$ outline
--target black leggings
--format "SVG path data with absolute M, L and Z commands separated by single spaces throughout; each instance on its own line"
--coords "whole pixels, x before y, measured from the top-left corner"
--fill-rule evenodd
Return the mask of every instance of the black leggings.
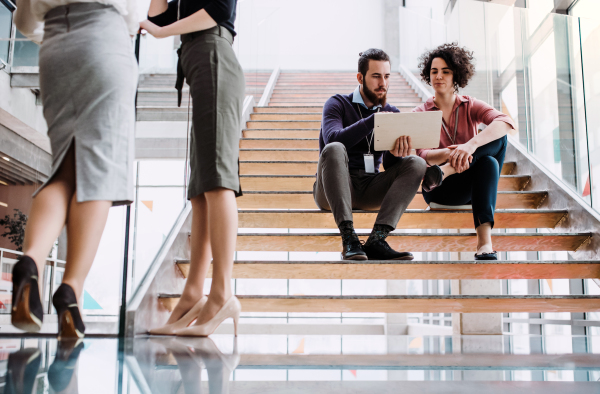
M 481 224 L 489 222 L 493 229 L 498 183 L 505 156 L 508 138 L 504 136 L 477 149 L 474 153 L 470 168 L 462 173 L 449 176 L 443 181 L 442 185 L 429 192 L 423 191 L 423 197 L 427 203 L 433 202 L 445 205 L 457 205 L 472 204 L 475 229 Z

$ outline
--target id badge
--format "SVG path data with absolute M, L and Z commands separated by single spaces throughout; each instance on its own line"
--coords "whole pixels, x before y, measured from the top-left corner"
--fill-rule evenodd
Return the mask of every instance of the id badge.
M 374 162 L 374 158 L 373 154 L 364 154 L 364 158 L 365 170 L 366 173 L 375 173 Z

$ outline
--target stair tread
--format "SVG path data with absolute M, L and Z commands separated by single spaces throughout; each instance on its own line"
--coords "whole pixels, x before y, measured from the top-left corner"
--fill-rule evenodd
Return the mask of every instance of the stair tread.
M 237 295 L 242 305 L 243 312 L 307 312 L 311 313 L 326 312 L 391 313 L 476 313 L 555 312 L 591 312 L 600 311 L 600 295 L 418 295 L 358 296 L 274 295 L 270 296 L 262 295 Z M 178 300 L 179 294 L 160 294 L 159 299 L 167 309 L 172 309 Z
M 238 233 L 236 251 L 276 251 L 299 252 L 341 252 L 341 243 L 339 233 L 330 232 L 324 233 L 307 232 L 297 233 L 248 233 Z M 560 233 L 492 233 L 492 241 L 496 250 L 502 251 L 575 251 L 590 241 L 592 233 Z M 391 233 L 386 240 L 391 247 L 396 250 L 419 252 L 459 252 L 474 253 L 477 245 L 477 238 L 475 233 L 427 233 L 406 232 L 402 233 Z M 369 233 L 358 233 L 359 238 L 365 241 L 368 237 Z

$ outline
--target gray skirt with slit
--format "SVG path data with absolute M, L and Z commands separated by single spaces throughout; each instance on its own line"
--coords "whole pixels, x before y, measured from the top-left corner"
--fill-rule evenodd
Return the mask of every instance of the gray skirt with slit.
M 237 196 L 242 195 L 239 178 L 239 142 L 241 135 L 241 118 L 245 89 L 244 74 L 233 50 L 231 34 L 222 27 L 218 26 L 205 31 L 182 36 L 181 65 L 190 88 L 193 106 L 190 148 L 190 177 L 188 191 L 188 199 L 219 187 L 233 190 Z
M 138 74 L 132 43 L 124 20 L 114 7 L 97 3 L 75 3 L 51 9 L 45 16 L 44 36 L 39 55 L 40 87 L 44 116 L 47 123 L 53 158 L 52 171 L 49 179 L 36 193 L 45 187 L 60 167 L 69 149 L 74 146 L 77 201 L 105 200 L 112 201 L 114 205 L 129 204 L 133 199 L 133 181 L 135 102 Z

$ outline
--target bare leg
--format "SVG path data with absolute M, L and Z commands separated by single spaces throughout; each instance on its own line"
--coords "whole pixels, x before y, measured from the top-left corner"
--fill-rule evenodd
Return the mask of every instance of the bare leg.
M 489 253 L 493 252 L 492 237 L 491 239 L 492 232 L 492 228 L 490 222 L 484 223 L 478 226 L 476 230 L 478 243 L 477 248 L 477 254 L 485 253 Z
M 231 280 L 233 265 L 233 257 L 236 245 L 238 221 L 237 205 L 234 192 L 230 189 L 218 188 L 204 193 L 208 204 L 209 219 L 208 224 L 213 260 L 213 270 L 211 290 L 207 302 L 200 313 L 196 324 L 202 324 L 210 320 L 221 308 L 232 295 Z
M 44 187 L 34 199 L 32 205 L 25 231 L 23 252 L 36 262 L 39 276 L 43 277 L 46 259 L 54 243 L 65 224 L 70 202 L 75 190 L 75 177 L 74 148 L 71 146 L 61 166 L 49 184 Z M 43 281 L 39 280 L 41 294 L 43 294 L 42 289 Z
M 67 221 L 67 236 L 68 240 L 67 251 L 67 261 L 63 278 L 63 282 L 71 286 L 75 292 L 79 301 L 82 295 L 84 282 L 94 260 L 108 216 L 109 209 L 112 205 L 112 201 L 88 201 L 80 203 L 77 202 L 77 194 L 75 193 L 70 204 Z
M 170 324 L 176 322 L 196 304 L 203 297 L 203 286 L 211 261 L 211 249 L 209 229 L 209 219 L 207 199 L 203 193 L 191 199 L 192 207 L 192 227 L 190 241 L 191 245 L 190 266 L 190 271 L 181 297 L 178 303 L 174 309 L 166 324 Z
M 451 164 L 446 163 L 440 167 L 444 174 L 443 179 L 445 179 L 449 176 L 455 174 L 456 172 L 455 168 L 450 165 Z

